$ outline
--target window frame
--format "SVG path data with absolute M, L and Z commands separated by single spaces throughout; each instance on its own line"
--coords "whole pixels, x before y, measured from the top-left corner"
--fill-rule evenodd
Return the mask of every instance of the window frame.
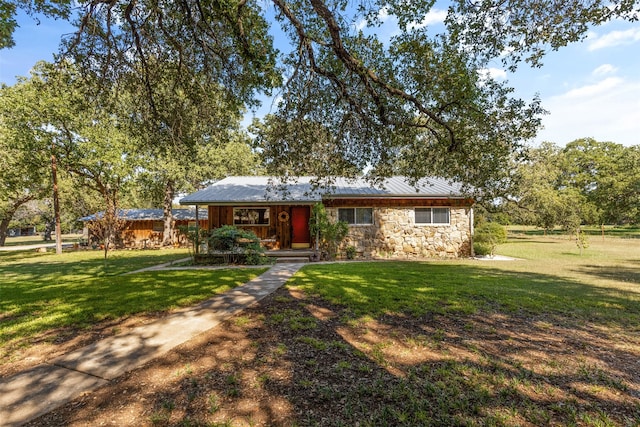
M 339 221 L 343 221 L 340 218 L 340 210 L 351 210 L 353 213 L 354 222 L 353 223 L 345 221 L 350 226 L 370 226 L 375 224 L 374 215 L 374 211 L 373 207 L 340 207 L 337 212 L 337 216 Z M 370 213 L 371 222 L 364 223 L 358 222 L 358 215 L 357 211 L 360 210 L 365 210 L 363 209 L 370 210 L 371 214 Z
M 414 207 L 414 221 L 415 225 L 422 226 L 442 226 L 451 225 L 451 207 Z M 447 222 L 434 222 L 434 209 L 443 210 L 447 210 Z M 431 222 L 418 222 L 416 214 L 418 210 L 423 211 L 430 210 L 430 216 Z
M 233 207 L 232 216 L 232 221 L 234 226 L 243 227 L 265 227 L 271 225 L 271 207 Z M 247 211 L 254 210 L 262 210 L 267 213 L 263 216 L 267 219 L 265 223 L 256 223 L 252 224 L 238 223 L 236 221 L 236 211 L 243 210 Z

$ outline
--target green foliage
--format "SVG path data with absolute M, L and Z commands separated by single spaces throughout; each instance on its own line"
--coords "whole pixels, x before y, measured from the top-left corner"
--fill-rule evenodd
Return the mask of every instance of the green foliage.
M 233 263 L 242 262 L 251 265 L 256 265 L 265 263 L 264 250 L 260 244 L 260 239 L 251 231 L 228 225 L 211 230 L 206 240 L 209 254 L 219 252 L 223 254 L 227 263 Z
M 531 150 L 528 161 L 518 164 L 512 191 L 514 201 L 511 211 L 518 223 L 536 225 L 548 231 L 559 225 L 571 234 L 582 224 L 632 224 L 640 221 L 640 198 L 638 190 L 640 186 L 640 149 L 636 146 L 627 147 L 609 142 L 598 142 L 592 139 L 582 139 L 571 142 L 563 149 L 549 143 L 542 144 L 539 148 Z
M 478 255 L 488 255 L 493 256 L 497 245 L 507 242 L 507 232 L 505 227 L 497 223 L 490 222 L 486 222 L 475 229 L 474 236 L 474 252 Z
M 493 255 L 493 252 L 495 248 L 495 246 L 491 244 L 486 242 L 482 242 L 474 241 L 473 245 L 474 253 L 475 255 L 480 256 L 488 256 Z
M 355 257 L 357 253 L 357 249 L 355 246 L 349 245 L 351 246 L 347 246 L 345 250 L 346 258 L 350 260 L 353 260 Z
M 316 251 L 320 251 L 327 259 L 335 259 L 338 249 L 348 234 L 348 223 L 341 221 L 333 222 L 329 217 L 323 204 L 318 202 L 312 207 L 309 225 L 311 234 L 315 236 Z
M 581 227 L 576 228 L 576 234 L 575 236 L 576 240 L 576 244 L 579 249 L 580 253 L 581 256 L 582 254 L 584 249 L 585 249 L 589 247 L 589 241 L 588 237 Z

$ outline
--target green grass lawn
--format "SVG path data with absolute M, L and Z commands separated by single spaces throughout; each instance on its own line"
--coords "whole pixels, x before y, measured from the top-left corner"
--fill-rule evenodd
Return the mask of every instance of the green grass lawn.
M 154 251 L 120 251 L 111 253 L 105 262 L 102 251 L 88 251 L 66 252 L 59 256 L 50 252 L 45 254 L 30 252 L 0 252 L 0 295 L 0 354 L 17 345 L 25 345 L 42 333 L 63 327 L 84 328 L 107 319 L 114 319 L 133 314 L 162 311 L 193 304 L 242 284 L 261 273 L 265 269 L 181 270 L 144 272 L 122 275 L 124 273 L 187 257 L 187 250 L 160 250 Z
M 32 236 L 7 237 L 5 241 L 5 246 L 37 245 L 45 243 L 55 243 L 55 241 L 44 241 L 42 235 L 36 235 Z M 81 239 L 82 235 L 80 234 L 63 234 L 62 239 L 63 243 L 77 243 Z
M 640 403 L 640 239 L 591 236 L 582 256 L 574 241 L 563 235 L 510 234 L 508 243 L 498 247 L 498 253 L 517 258 L 513 261 L 437 260 L 425 262 L 386 261 L 309 264 L 294 275 L 287 285 L 209 332 L 203 341 L 159 360 L 91 398 L 68 404 L 65 415 L 79 414 L 75 424 L 87 425 L 97 413 L 96 425 L 123 416 L 139 425 L 300 425 L 421 426 L 432 425 L 483 426 L 638 426 Z M 236 270 L 140 273 L 122 277 L 115 274 L 182 255 L 180 253 L 114 253 L 106 265 L 89 255 L 73 254 L 66 259 L 29 253 L 27 258 L 0 255 L 0 273 L 10 278 L 13 306 L 3 310 L 2 324 L 19 320 L 21 305 L 33 305 L 21 316 L 34 322 L 46 315 L 59 325 L 83 306 L 74 323 L 91 323 L 105 316 L 116 316 L 142 305 L 149 311 L 156 302 L 168 306 L 188 301 L 207 281 L 212 288 L 203 293 L 234 285 L 241 274 L 256 274 L 257 270 Z M 15 336 L 32 335 L 27 321 Z M 111 304 L 111 298 L 120 298 L 119 304 Z
M 340 304 L 347 305 L 356 315 L 377 316 L 386 313 L 404 312 L 414 314 L 456 312 L 468 314 L 481 310 L 526 311 L 533 314 L 546 313 L 614 323 L 636 328 L 640 325 L 640 242 L 634 239 L 590 238 L 590 246 L 580 255 L 575 243 L 564 236 L 511 236 L 508 243 L 499 246 L 498 253 L 517 258 L 515 261 L 478 261 L 474 260 L 415 262 L 391 262 L 309 265 L 296 275 L 291 284 Z
M 312 389 L 307 398 L 328 389 L 339 405 L 328 405 L 322 410 L 341 420 L 341 425 L 485 425 L 504 426 L 527 425 L 637 426 L 640 419 L 640 379 L 637 362 L 640 357 L 640 239 L 590 237 L 590 245 L 581 256 L 575 242 L 564 236 L 519 235 L 511 235 L 509 242 L 498 247 L 498 253 L 520 259 L 512 261 L 463 260 L 418 262 L 373 262 L 309 265 L 297 273 L 288 285 L 293 295 L 305 303 L 309 310 L 288 310 L 318 328 L 328 322 L 332 328 L 318 332 L 308 327 L 302 340 L 310 348 L 334 352 L 338 342 L 345 350 L 334 366 L 359 366 L 364 359 L 372 364 L 351 373 L 359 379 L 351 384 L 330 383 L 331 370 L 322 366 L 311 376 L 303 365 L 298 376 L 306 379 L 304 390 Z M 320 322 L 308 312 L 334 313 L 339 320 Z M 296 355 L 305 350 L 295 346 L 282 334 L 283 343 Z M 278 322 L 279 309 L 268 320 Z M 298 324 L 288 319 L 291 330 Z

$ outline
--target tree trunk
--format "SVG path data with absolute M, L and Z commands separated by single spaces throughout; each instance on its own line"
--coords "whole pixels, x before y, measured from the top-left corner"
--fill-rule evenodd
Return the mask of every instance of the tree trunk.
M 9 224 L 13 215 L 13 214 L 9 215 L 5 215 L 0 222 L 0 247 L 4 246 L 6 241 L 6 238 L 8 234 L 8 230 Z
M 62 244 L 61 227 L 60 212 L 58 188 L 57 171 L 57 161 L 54 150 L 53 145 L 52 148 L 51 160 L 52 168 L 53 199 L 55 226 L 56 254 L 62 254 Z
M 13 200 L 8 208 L 4 213 L 4 215 L 0 221 L 0 247 L 5 245 L 8 232 L 8 228 L 11 221 L 15 213 L 19 207 L 28 202 L 32 200 L 36 196 L 27 196 Z
M 162 246 L 169 246 L 173 244 L 173 225 L 172 206 L 174 195 L 175 188 L 174 190 L 175 183 L 173 180 L 169 179 L 166 184 L 163 205 L 163 219 L 164 223 L 163 232 L 163 239 Z

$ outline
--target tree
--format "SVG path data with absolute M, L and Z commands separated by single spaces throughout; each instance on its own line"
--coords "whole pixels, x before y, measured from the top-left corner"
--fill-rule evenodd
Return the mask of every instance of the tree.
M 186 95 L 195 102 L 207 92 L 200 89 L 202 76 L 239 105 L 253 102 L 256 90 L 273 88 L 279 81 L 275 49 L 268 33 L 266 14 L 273 12 L 290 42 L 290 52 L 285 52 L 280 61 L 286 79 L 274 117 L 269 125 L 273 131 L 287 130 L 287 126 L 271 126 L 275 120 L 301 130 L 307 122 L 337 138 L 323 147 L 338 148 L 348 172 L 368 170 L 372 176 L 383 176 L 398 171 L 416 179 L 426 175 L 437 174 L 481 187 L 498 187 L 507 181 L 508 162 L 523 153 L 523 142 L 536 134 L 543 111 L 537 98 L 527 102 L 516 98 L 507 83 L 499 83 L 483 72 L 493 60 L 501 60 L 512 69 L 523 61 L 538 66 L 545 52 L 585 38 L 590 27 L 616 19 L 637 20 L 640 13 L 638 0 L 542 2 L 537 0 L 514 0 L 510 2 L 453 0 L 449 6 L 444 30 L 438 34 L 422 22 L 436 6 L 432 0 L 399 1 L 291 0 L 272 0 L 272 11 L 253 0 L 222 2 L 206 0 L 116 0 L 108 2 L 83 2 L 77 37 L 69 38 L 67 47 L 78 65 L 89 74 L 100 74 L 103 88 L 126 85 L 140 89 L 160 132 L 168 122 L 160 110 L 154 62 L 174 64 Z M 297 165 L 308 156 L 316 141 L 299 141 L 287 151 L 270 151 L 269 165 Z M 382 40 L 374 33 L 383 16 L 396 17 L 399 30 L 388 40 Z M 66 0 L 19 2 L 12 0 L 5 4 L 22 7 L 38 5 L 65 6 Z M 270 132 L 269 146 L 287 142 L 287 135 Z M 140 77 L 136 82 L 121 79 L 123 74 Z
M 134 103 L 135 110 L 141 113 L 130 122 L 129 130 L 141 144 L 138 151 L 144 162 L 141 166 L 145 181 L 152 182 L 156 197 L 161 196 L 152 204 L 163 207 L 164 218 L 163 245 L 172 245 L 174 235 L 172 211 L 173 201 L 177 193 L 197 190 L 206 182 L 223 177 L 230 173 L 251 173 L 257 163 L 255 154 L 251 152 L 247 141 L 239 130 L 240 116 L 236 105 L 227 103 L 221 93 L 214 87 L 210 87 L 197 102 L 184 94 L 185 88 L 180 90 L 176 88 L 180 83 L 171 69 L 163 73 L 159 72 L 160 80 L 151 82 L 161 103 L 156 107 L 155 113 L 163 117 L 161 127 L 153 117 L 153 113 L 146 102 Z M 174 90 L 166 89 L 166 84 Z M 207 85 L 203 81 L 202 88 Z M 162 68 L 168 68 L 166 63 Z
M 54 165 L 57 172 L 69 174 L 79 188 L 94 191 L 102 197 L 104 209 L 110 217 L 115 215 L 122 193 L 126 191 L 137 164 L 135 153 L 131 148 L 135 146 L 134 140 L 122 129 L 117 108 L 123 105 L 113 102 L 103 93 L 101 97 L 91 97 L 90 86 L 85 79 L 81 78 L 74 67 L 68 63 L 52 64 L 42 62 L 35 65 L 30 79 L 20 79 L 13 89 L 20 92 L 22 102 L 29 107 L 26 113 L 11 120 L 14 126 L 24 126 L 26 134 L 33 135 L 18 149 L 25 155 L 31 156 L 35 168 L 51 171 Z M 54 192 L 54 214 L 56 221 L 57 242 L 60 242 L 60 206 L 55 202 L 58 192 Z M 52 179 L 51 186 L 58 188 L 59 180 Z M 59 174 L 52 174 L 53 179 Z
M 556 226 L 560 226 L 571 232 L 575 230 L 583 223 L 592 223 L 596 216 L 596 207 L 581 191 L 573 186 L 566 185 L 566 174 L 567 174 L 565 153 L 558 146 L 548 143 L 543 143 L 540 147 L 529 151 L 527 160 L 520 163 L 517 167 L 511 188 L 512 192 L 508 202 L 513 206 L 515 211 L 513 216 L 518 219 L 520 223 L 532 224 L 542 228 L 546 231 L 552 230 Z
M 14 215 L 20 207 L 33 200 L 48 196 L 50 187 L 48 174 L 49 168 L 43 167 L 44 158 L 30 150 L 40 140 L 41 134 L 30 126 L 31 110 L 24 92 L 32 88 L 16 87 L 8 87 L 3 84 L 0 88 L 0 150 L 1 154 L 0 159 L 0 246 L 4 246 L 7 235 L 9 225 Z
M 627 147 L 611 142 L 599 142 L 591 138 L 585 138 L 568 143 L 563 152 L 565 161 L 562 167 L 567 171 L 563 184 L 575 188 L 593 205 L 598 209 L 599 223 L 604 224 L 623 224 L 638 221 L 638 189 L 640 185 L 640 163 L 637 146 Z

